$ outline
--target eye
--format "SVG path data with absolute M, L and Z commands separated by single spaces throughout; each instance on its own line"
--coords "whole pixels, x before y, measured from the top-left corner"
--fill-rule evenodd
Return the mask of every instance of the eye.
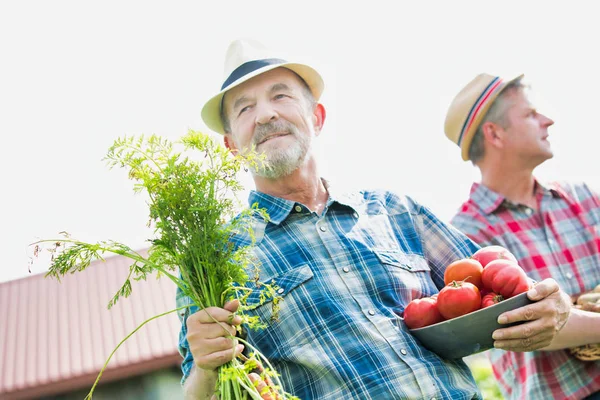
M 278 94 L 274 96 L 274 99 L 277 100 L 287 97 L 289 97 L 287 95 L 283 94 Z
M 247 111 L 252 107 L 250 106 L 246 106 L 242 108 L 239 112 L 238 116 L 245 112 L 246 111 Z

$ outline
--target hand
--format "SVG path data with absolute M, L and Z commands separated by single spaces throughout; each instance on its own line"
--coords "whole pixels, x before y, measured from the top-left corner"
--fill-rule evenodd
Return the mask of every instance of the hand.
M 535 303 L 501 314 L 498 319 L 499 324 L 507 324 L 522 321 L 526 321 L 525 323 L 507 328 L 499 329 L 493 332 L 494 347 L 506 350 L 522 352 L 536 350 L 546 347 L 552 342 L 556 335 L 564 326 L 568 319 L 572 304 L 569 296 L 561 290 L 554 279 L 548 278 L 537 284 L 527 292 L 527 296 Z
M 261 379 L 260 375 L 253 372 L 248 375 L 250 379 L 261 395 L 263 400 L 279 400 L 282 398 L 271 388 L 275 387 L 272 381 L 267 375 L 264 379 Z
M 193 356 L 196 367 L 206 370 L 214 370 L 232 359 L 243 351 L 244 346 L 241 343 L 236 345 L 230 336 L 236 336 L 236 330 L 235 326 L 241 324 L 241 317 L 232 315 L 239 308 L 239 302 L 236 300 L 224 304 L 224 308 L 212 307 L 200 310 L 187 318 L 187 338 L 190 350 Z
M 282 398 L 276 391 L 272 389 L 274 385 L 270 377 L 266 376 L 264 379 L 258 374 L 263 372 L 262 366 L 259 365 L 257 369 L 259 373 L 253 372 L 248 375 L 249 379 L 257 389 L 260 394 L 263 400 L 282 400 Z M 211 400 L 218 400 L 218 396 L 214 395 L 211 398 Z

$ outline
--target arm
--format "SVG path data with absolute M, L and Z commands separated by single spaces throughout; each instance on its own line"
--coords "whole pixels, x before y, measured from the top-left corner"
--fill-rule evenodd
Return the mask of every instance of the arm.
M 215 386 L 217 381 L 217 372 L 214 370 L 206 370 L 198 368 L 194 365 L 192 368 L 190 373 L 183 386 L 184 396 L 185 400 L 210 400 L 213 395 Z
M 438 218 L 426 207 L 421 205 L 417 205 L 418 214 L 415 220 L 415 225 L 422 244 L 423 253 L 432 271 L 432 277 L 438 288 L 444 287 L 444 273 L 447 266 L 451 263 L 460 259 L 469 257 L 480 248 L 479 246 L 464 234 L 452 226 L 442 221 Z
M 570 313 L 569 318 L 563 329 L 558 334 L 549 346 L 540 350 L 549 351 L 562 349 L 576 347 L 588 344 L 593 344 L 600 343 L 600 313 L 581 310 L 573 308 Z

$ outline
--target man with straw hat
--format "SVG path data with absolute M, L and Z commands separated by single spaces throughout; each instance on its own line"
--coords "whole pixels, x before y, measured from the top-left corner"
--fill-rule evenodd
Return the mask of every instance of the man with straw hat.
M 224 136 L 225 145 L 234 152 L 252 148 L 266 156 L 267 168 L 251 170 L 257 190 L 250 193 L 249 202 L 267 210 L 270 221 L 255 218 L 256 241 L 253 250 L 260 266 L 260 280 L 277 284 L 282 299 L 279 320 L 258 331 L 249 331 L 247 340 L 264 354 L 278 371 L 285 390 L 302 399 L 385 399 L 400 398 L 475 399 L 482 398 L 468 368 L 461 360 L 444 360 L 423 347 L 409 332 L 400 316 L 411 299 L 434 295 L 443 287 L 443 271 L 450 262 L 470 256 L 478 247 L 464 235 L 438 219 L 427 209 L 410 198 L 383 191 L 366 191 L 342 194 L 320 176 L 313 148 L 314 139 L 321 134 L 326 115 L 324 106 L 318 102 L 325 86 L 318 72 L 306 64 L 288 61 L 252 41 L 235 41 L 230 46 L 225 59 L 225 79 L 220 91 L 208 100 L 202 111 L 202 117 L 208 127 Z M 191 310 L 183 316 L 180 338 L 184 389 L 189 398 L 209 398 L 215 389 L 216 369 L 233 357 L 233 342 L 215 321 L 240 324 L 232 315 L 238 304 L 231 302 L 222 309 Z M 540 283 L 534 299 L 535 321 L 528 322 L 529 332 L 540 341 L 527 348 L 548 344 L 556 332 L 555 325 L 564 323 L 568 312 L 559 312 L 553 305 L 564 302 L 563 310 L 569 310 L 555 282 L 551 280 Z M 264 304 L 251 312 L 266 322 L 271 318 L 271 304 Z M 235 245 L 248 243 L 248 238 L 235 236 L 232 240 Z M 186 299 L 179 295 L 178 302 L 185 305 Z
M 480 245 L 500 245 L 511 251 L 530 277 L 539 280 L 552 277 L 571 296 L 592 290 L 600 281 L 600 197 L 585 184 L 543 183 L 534 177 L 533 172 L 535 168 L 553 156 L 549 140 L 548 128 L 555 123 L 536 109 L 522 75 L 506 79 L 481 73 L 464 87 L 450 105 L 445 122 L 445 134 L 460 147 L 463 160 L 470 160 L 481 172 L 481 183 L 474 183 L 469 198 L 450 222 Z M 599 314 L 573 309 L 561 337 L 541 351 L 525 353 L 492 349 L 489 354 L 496 376 L 506 399 L 569 399 L 600 398 L 600 361 L 582 361 L 571 354 L 569 348 L 600 342 Z M 494 339 L 507 340 L 496 332 Z M 504 349 L 500 341 L 498 348 Z

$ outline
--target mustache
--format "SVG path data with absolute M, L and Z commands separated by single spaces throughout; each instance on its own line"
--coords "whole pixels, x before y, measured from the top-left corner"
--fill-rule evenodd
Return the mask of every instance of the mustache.
M 255 127 L 252 143 L 256 146 L 260 143 L 266 138 L 270 135 L 276 133 L 289 133 L 293 135 L 297 135 L 297 129 L 294 125 L 287 121 L 280 120 L 276 121 L 272 121 L 266 124 Z

